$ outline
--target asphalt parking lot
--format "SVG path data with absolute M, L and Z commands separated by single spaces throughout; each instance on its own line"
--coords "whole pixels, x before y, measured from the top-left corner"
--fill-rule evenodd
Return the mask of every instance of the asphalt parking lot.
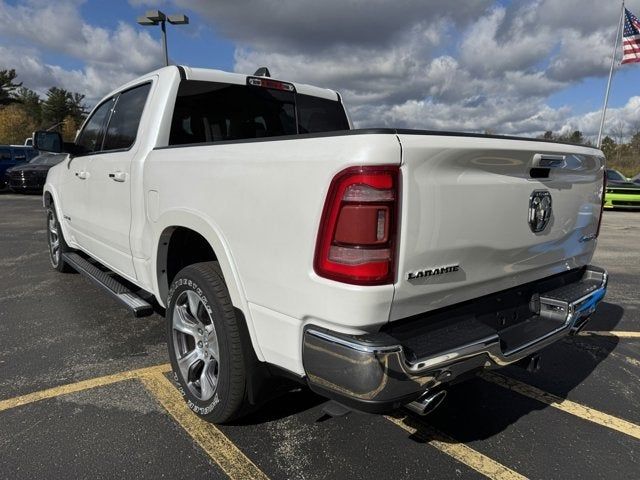
M 39 196 L 0 195 L 0 478 L 270 478 L 275 479 L 364 478 L 640 478 L 640 212 L 606 212 L 594 264 L 608 268 L 611 278 L 608 294 L 582 335 L 559 342 L 544 351 L 541 370 L 535 374 L 513 367 L 453 387 L 442 407 L 428 417 L 416 417 L 403 412 L 384 417 L 359 414 L 327 419 L 322 412 L 323 399 L 303 389 L 271 402 L 259 412 L 235 424 L 218 427 L 202 422 L 189 412 L 167 377 L 164 320 L 159 314 L 137 320 L 79 274 L 60 275 L 50 268 L 46 247 L 44 214 Z

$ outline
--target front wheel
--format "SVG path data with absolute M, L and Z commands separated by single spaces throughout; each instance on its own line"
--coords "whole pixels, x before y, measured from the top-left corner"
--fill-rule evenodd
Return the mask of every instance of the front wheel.
M 206 262 L 187 266 L 176 275 L 169 291 L 166 314 L 168 347 L 174 376 L 189 407 L 202 418 L 213 423 L 227 422 L 239 416 L 245 405 L 246 375 L 246 356 L 242 348 L 241 331 L 233 308 L 223 276 L 217 262 Z
M 64 238 L 55 210 L 54 205 L 50 204 L 46 209 L 47 221 L 47 238 L 50 260 L 53 268 L 60 272 L 66 273 L 74 271 L 73 270 L 62 258 L 62 254 L 72 250 L 67 244 Z

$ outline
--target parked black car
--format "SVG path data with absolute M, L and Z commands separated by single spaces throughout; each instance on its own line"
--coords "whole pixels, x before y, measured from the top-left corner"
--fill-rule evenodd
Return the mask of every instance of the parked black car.
M 0 145 L 0 189 L 4 189 L 6 187 L 5 178 L 6 171 L 12 167 L 23 164 L 37 156 L 39 152 L 30 146 L 10 145 Z
M 14 192 L 24 193 L 35 192 L 41 192 L 45 183 L 48 171 L 53 166 L 61 162 L 68 155 L 62 154 L 43 153 L 35 157 L 27 163 L 10 168 L 6 171 L 5 180 L 10 189 Z

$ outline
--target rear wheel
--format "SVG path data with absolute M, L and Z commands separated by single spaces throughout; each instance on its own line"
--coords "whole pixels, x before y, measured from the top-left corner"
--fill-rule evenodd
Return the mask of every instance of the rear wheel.
M 242 349 L 241 332 L 218 262 L 206 262 L 187 266 L 177 274 L 171 285 L 166 313 L 167 329 L 167 340 L 174 376 L 189 407 L 202 418 L 210 422 L 223 423 L 239 416 L 245 405 L 246 367 L 245 353 Z
M 50 204 L 46 209 L 47 221 L 47 239 L 48 243 L 50 260 L 53 268 L 60 272 L 66 273 L 73 271 L 73 268 L 66 264 L 62 257 L 62 253 L 66 253 L 72 250 L 67 244 L 63 236 L 62 230 L 55 211 L 54 205 Z

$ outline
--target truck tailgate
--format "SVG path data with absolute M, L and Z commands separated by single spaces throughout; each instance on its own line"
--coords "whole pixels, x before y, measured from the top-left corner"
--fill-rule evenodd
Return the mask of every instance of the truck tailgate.
M 593 254 L 602 201 L 604 158 L 600 151 L 592 148 L 543 142 L 500 138 L 431 135 L 415 133 L 398 133 L 402 151 L 402 201 L 397 282 L 390 317 L 391 321 L 458 303 L 588 264 Z M 544 202 L 544 208 L 538 208 L 538 215 L 547 208 L 549 194 L 552 212 L 543 231 L 534 232 L 529 221 L 531 203 Z

